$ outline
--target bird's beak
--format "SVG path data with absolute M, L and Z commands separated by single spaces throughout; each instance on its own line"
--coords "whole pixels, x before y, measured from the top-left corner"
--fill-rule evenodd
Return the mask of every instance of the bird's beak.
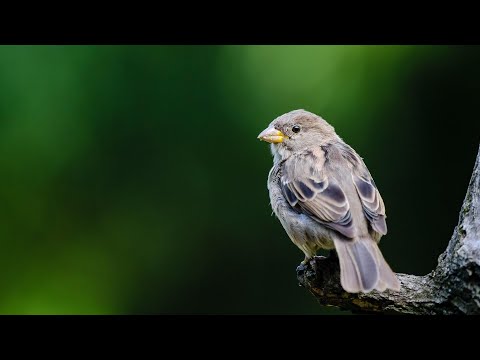
M 287 136 L 285 135 L 280 131 L 272 127 L 269 127 L 263 131 L 258 135 L 258 139 L 271 143 L 281 143 Z

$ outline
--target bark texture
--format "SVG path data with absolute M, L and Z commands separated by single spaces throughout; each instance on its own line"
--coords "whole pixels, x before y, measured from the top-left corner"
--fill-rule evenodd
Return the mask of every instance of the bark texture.
M 431 315 L 436 314 L 480 314 L 480 147 L 464 202 L 460 212 L 458 225 L 455 227 L 453 235 L 444 253 L 440 255 L 437 267 L 430 273 L 424 276 L 419 276 L 396 273 L 402 285 L 401 291 L 397 292 L 387 291 L 381 293 L 374 291 L 367 294 L 351 294 L 344 291 L 340 284 L 340 271 L 337 257 L 333 251 L 329 257 L 317 257 L 306 265 L 300 265 L 297 269 L 297 277 L 301 285 L 309 290 L 317 299 L 321 305 L 335 306 L 355 312 L 372 313 L 394 313 Z

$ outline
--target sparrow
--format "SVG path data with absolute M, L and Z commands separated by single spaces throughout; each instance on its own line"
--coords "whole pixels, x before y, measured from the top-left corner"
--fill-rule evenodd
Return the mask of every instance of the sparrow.
M 385 205 L 377 187 L 362 158 L 336 134 L 335 129 L 321 117 L 305 110 L 299 109 L 284 114 L 273 120 L 267 128 L 258 135 L 259 139 L 270 143 L 273 157 L 273 166 L 268 175 L 267 187 L 273 211 L 291 240 L 305 255 L 303 265 L 311 260 L 319 249 L 336 250 L 340 265 L 340 282 L 344 290 L 351 293 L 392 290 L 396 291 L 400 290 L 400 282 L 385 260 L 378 246 L 381 237 L 387 233 Z

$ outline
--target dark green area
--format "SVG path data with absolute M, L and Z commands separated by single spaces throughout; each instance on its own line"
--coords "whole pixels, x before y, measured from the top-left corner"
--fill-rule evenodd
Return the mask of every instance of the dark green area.
M 255 138 L 277 115 L 300 107 L 322 115 L 364 158 L 384 198 L 387 209 L 389 233 L 382 241 L 381 249 L 395 271 L 422 275 L 432 269 L 452 234 L 472 170 L 479 140 L 480 54 L 479 47 L 369 46 L 101 46 L 53 47 L 0 46 L 0 264 L 0 314 L 139 313 L 309 314 L 336 311 L 319 307 L 305 290 L 298 287 L 294 270 L 304 256 L 289 240 L 278 221 L 272 216 L 265 182 L 272 162 L 268 146 Z

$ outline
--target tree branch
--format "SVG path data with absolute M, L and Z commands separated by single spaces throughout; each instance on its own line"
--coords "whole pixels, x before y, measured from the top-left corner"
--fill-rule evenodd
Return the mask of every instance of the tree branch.
M 297 277 L 301 285 L 307 288 L 317 299 L 321 305 L 335 306 L 356 312 L 422 314 L 480 314 L 480 147 L 473 172 L 459 217 L 459 222 L 445 251 L 439 258 L 437 268 L 425 276 L 419 276 L 403 274 L 397 274 L 402 286 L 399 292 L 388 291 L 382 292 L 373 291 L 367 294 L 353 294 L 345 292 L 340 285 L 340 272 L 338 259 L 333 251 L 329 257 L 317 257 L 307 265 L 300 265 L 297 269 Z

